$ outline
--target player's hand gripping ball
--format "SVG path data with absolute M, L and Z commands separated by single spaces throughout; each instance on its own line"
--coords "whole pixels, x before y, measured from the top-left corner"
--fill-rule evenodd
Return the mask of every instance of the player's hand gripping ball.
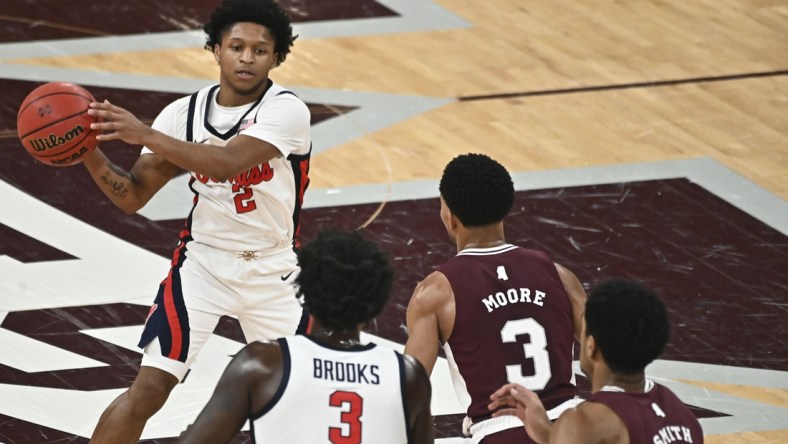
M 90 125 L 97 119 L 87 113 L 90 103 L 96 101 L 91 93 L 80 86 L 70 83 L 54 82 L 42 85 L 32 91 L 24 100 L 20 107 L 17 118 L 17 127 L 19 138 L 29 154 L 42 163 L 55 166 L 69 166 L 80 162 L 95 149 L 98 143 L 96 139 L 98 132 L 91 129 Z

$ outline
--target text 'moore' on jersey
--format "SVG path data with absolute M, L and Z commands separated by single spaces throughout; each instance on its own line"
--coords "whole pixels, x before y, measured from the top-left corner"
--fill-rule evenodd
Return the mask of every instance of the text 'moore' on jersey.
M 529 303 L 542 306 L 547 295 L 544 291 L 521 287 L 519 288 L 510 288 L 504 291 L 500 291 L 490 295 L 481 300 L 488 312 L 492 312 L 494 310 L 511 304 L 524 303 Z

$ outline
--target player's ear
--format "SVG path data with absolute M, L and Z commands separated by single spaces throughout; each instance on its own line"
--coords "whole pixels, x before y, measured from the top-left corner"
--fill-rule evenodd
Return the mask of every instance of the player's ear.
M 599 351 L 596 345 L 595 338 L 589 334 L 586 338 L 584 345 L 586 349 L 585 351 L 587 356 L 595 361 L 598 357 L 597 355 Z
M 216 62 L 219 63 L 220 61 L 220 53 L 221 49 L 220 44 L 215 44 L 213 50 L 213 54 Z
M 455 229 L 459 229 L 461 227 L 466 227 L 459 218 L 459 217 L 452 213 L 452 222 Z
M 449 205 L 444 205 L 445 214 L 447 218 L 447 222 L 451 227 L 452 228 L 456 228 L 458 223 L 459 223 L 459 219 L 457 217 L 451 210 L 448 206 Z

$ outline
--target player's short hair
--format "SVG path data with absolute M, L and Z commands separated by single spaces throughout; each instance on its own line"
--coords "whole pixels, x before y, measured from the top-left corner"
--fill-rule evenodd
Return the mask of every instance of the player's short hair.
M 223 34 L 237 23 L 246 22 L 256 23 L 266 27 L 271 34 L 274 40 L 276 56 L 279 64 L 284 62 L 291 47 L 298 36 L 293 34 L 290 18 L 284 10 L 274 0 L 223 0 L 219 7 L 212 13 L 210 19 L 203 27 L 206 37 L 205 48 L 212 52 L 216 44 L 221 44 Z
M 497 161 L 483 154 L 465 154 L 456 157 L 446 165 L 439 186 L 440 193 L 451 212 L 456 215 L 463 225 L 470 227 L 479 227 L 502 221 L 512 207 L 514 200 L 514 187 L 511 177 L 506 169 Z
M 587 300 L 585 310 L 586 336 L 593 336 L 608 366 L 614 373 L 632 374 L 643 372 L 646 366 L 661 355 L 670 337 L 670 328 L 665 305 L 655 293 L 634 282 L 622 280 L 609 280 L 601 283 L 593 288 Z
M 351 329 L 360 324 L 369 322 L 381 312 L 389 298 L 393 282 L 394 272 L 388 260 L 388 255 L 376 244 L 364 238 L 360 232 L 344 232 L 328 229 L 320 232 L 316 238 L 301 248 L 297 254 L 301 270 L 295 281 L 298 288 L 298 297 L 303 297 L 303 304 L 314 317 L 327 327 L 338 329 Z

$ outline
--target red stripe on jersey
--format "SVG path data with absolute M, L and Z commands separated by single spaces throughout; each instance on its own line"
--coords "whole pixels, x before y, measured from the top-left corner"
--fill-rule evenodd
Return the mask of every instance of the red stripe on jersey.
M 299 187 L 298 196 L 298 202 L 302 203 L 306 188 L 307 188 L 309 179 L 308 180 L 309 163 L 309 159 L 306 159 L 299 162 L 299 166 L 301 171 L 301 182 Z
M 171 267 L 177 267 L 181 258 L 181 255 L 186 246 L 183 240 L 185 237 L 190 235 L 189 231 L 185 228 L 181 233 L 181 238 L 180 236 L 181 241 L 174 251 L 171 263 Z
M 171 264 L 174 267 L 179 265 L 182 253 L 186 246 L 187 241 L 191 240 L 191 217 L 199 199 L 199 194 L 195 192 L 193 200 L 193 207 L 184 223 L 184 227 L 179 234 L 179 244 L 174 251 Z M 189 188 L 192 189 L 191 186 L 195 180 L 193 176 L 192 176 L 189 182 Z
M 301 172 L 299 187 L 297 191 L 297 211 L 301 211 L 302 206 L 305 193 L 309 183 L 308 170 L 309 172 L 309 159 L 306 159 L 299 162 L 299 168 Z M 300 244 L 298 240 L 300 232 L 300 219 L 298 226 L 294 227 L 294 236 L 295 246 L 299 248 Z M 311 318 L 310 320 L 310 327 L 311 325 Z
M 174 297 L 172 291 L 173 287 L 172 274 L 172 269 L 168 276 L 168 281 L 165 287 L 164 302 L 167 319 L 171 334 L 171 349 L 168 356 L 170 359 L 177 360 L 179 359 L 182 347 L 182 334 L 180 322 L 174 301 Z

